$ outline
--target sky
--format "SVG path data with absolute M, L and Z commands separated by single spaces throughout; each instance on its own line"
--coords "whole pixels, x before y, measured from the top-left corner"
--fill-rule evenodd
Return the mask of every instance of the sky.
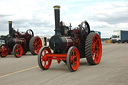
M 45 36 L 49 35 L 51 36 L 55 34 L 54 31 L 55 27 L 54 16 L 54 11 L 53 6 L 55 5 L 59 5 L 61 6 L 60 11 L 60 20 L 65 22 L 66 25 L 72 24 L 72 28 L 77 27 L 82 21 L 87 20 L 90 26 L 91 31 L 92 30 L 99 31 L 101 32 L 101 37 L 104 38 L 108 38 L 112 36 L 113 29 L 114 30 L 128 30 L 128 0 L 0 0 L 0 35 L 6 35 L 9 33 L 8 30 L 8 21 L 13 21 L 13 27 L 15 30 L 20 29 L 18 30 L 22 32 L 26 32 L 27 29 L 31 29 L 33 30 L 35 35 L 41 36 Z

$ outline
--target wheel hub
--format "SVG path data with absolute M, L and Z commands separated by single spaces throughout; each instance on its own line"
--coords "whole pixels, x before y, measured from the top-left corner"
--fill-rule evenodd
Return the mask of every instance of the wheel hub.
M 78 58 L 74 57 L 74 61 L 77 61 L 77 59 Z
M 96 45 L 95 47 L 95 51 L 99 50 L 98 49 Z

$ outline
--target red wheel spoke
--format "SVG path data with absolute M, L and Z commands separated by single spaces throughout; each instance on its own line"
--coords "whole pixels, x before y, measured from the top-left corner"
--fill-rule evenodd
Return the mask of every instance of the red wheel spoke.
M 15 52 L 16 52 L 17 54 L 18 50 L 17 48 Z
M 69 62 L 73 63 L 74 62 L 74 58 L 72 54 L 71 59 L 71 61 Z
M 40 43 L 39 39 L 36 43 L 39 45 Z
M 34 46 L 38 45 L 37 44 L 36 41 L 33 45 Z
M 72 51 L 74 57 L 75 53 L 73 50 L 73 53 Z
M 99 55 L 97 52 L 96 55 L 97 60 Z
M 46 61 L 44 61 L 44 65 L 46 68 Z
M 93 51 L 92 56 L 93 58 L 95 53 Z
M 73 66 L 73 69 L 76 65 L 76 62 L 73 62 L 72 68 Z
M 44 50 L 44 54 L 46 54 L 46 50 Z
M 95 49 L 95 44 L 92 44 L 91 46 L 91 50 L 94 51 Z
M 38 50 L 35 52 L 38 53 L 40 51 Z
M 39 44 L 38 47 L 42 47 L 43 46 Z
M 35 50 L 39 49 L 35 46 L 34 49 Z
M 97 39 L 95 43 L 96 45 L 99 40 Z

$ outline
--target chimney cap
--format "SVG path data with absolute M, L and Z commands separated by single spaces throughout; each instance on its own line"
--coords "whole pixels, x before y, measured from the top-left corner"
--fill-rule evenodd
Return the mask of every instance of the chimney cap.
M 55 9 L 59 9 L 61 7 L 59 5 L 55 5 L 53 8 Z
M 7 21 L 10 23 L 12 23 L 12 21 Z

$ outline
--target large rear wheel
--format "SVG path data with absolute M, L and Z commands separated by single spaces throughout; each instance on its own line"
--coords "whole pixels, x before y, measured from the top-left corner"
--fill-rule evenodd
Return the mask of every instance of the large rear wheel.
M 6 45 L 1 45 L 0 48 L 1 57 L 6 57 L 8 54 L 8 49 Z
M 79 66 L 80 59 L 80 55 L 78 49 L 75 47 L 73 46 L 69 48 L 67 55 L 67 63 L 68 69 L 72 72 L 77 70 Z
M 23 49 L 21 45 L 20 44 L 16 44 L 13 49 L 13 53 L 16 58 L 20 58 L 21 57 L 23 53 Z
M 85 55 L 89 64 L 91 65 L 95 65 L 99 63 L 101 59 L 102 53 L 102 47 L 101 40 L 98 34 L 96 33 L 90 33 L 87 37 L 85 44 Z
M 29 48 L 31 52 L 33 55 L 37 55 L 38 54 L 40 49 L 41 49 L 42 45 L 42 43 L 41 39 L 37 36 L 36 37 L 32 37 L 30 40 L 29 44 Z
M 47 47 L 42 47 L 39 52 L 38 57 L 38 64 L 41 69 L 46 70 L 51 66 L 52 59 L 48 59 L 46 55 L 46 54 L 51 53 L 51 50 Z

